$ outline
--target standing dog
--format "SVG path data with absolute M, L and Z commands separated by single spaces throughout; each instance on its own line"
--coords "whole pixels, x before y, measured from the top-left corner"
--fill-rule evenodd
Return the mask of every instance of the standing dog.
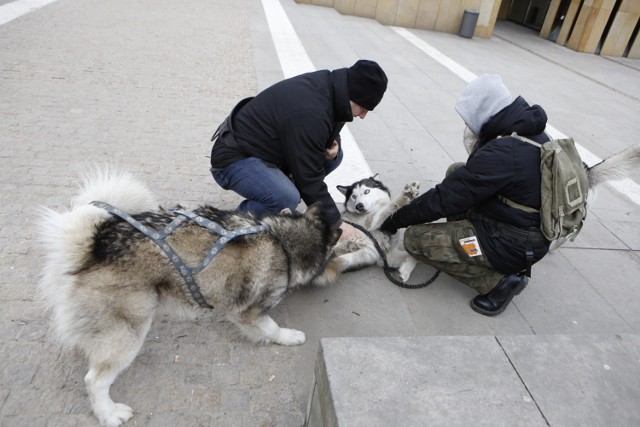
M 97 200 L 116 206 L 147 228 L 156 231 L 175 220 L 178 213 L 160 208 L 148 188 L 129 174 L 111 170 L 102 170 L 85 177 L 82 190 L 69 211 L 59 213 L 48 209 L 43 217 L 42 236 L 46 257 L 40 288 L 53 313 L 56 331 L 64 343 L 79 348 L 88 358 L 89 369 L 85 381 L 93 411 L 103 426 L 118 426 L 132 417 L 132 409 L 125 404 L 113 402 L 109 394 L 110 386 L 121 371 L 131 364 L 141 347 L 157 310 L 161 308 L 195 310 L 183 278 L 157 244 L 127 222 L 90 203 Z M 202 206 L 192 212 L 231 231 L 248 226 L 267 226 L 268 231 L 236 237 L 227 243 L 205 268 L 194 276 L 204 300 L 221 312 L 250 339 L 257 342 L 297 345 L 305 342 L 304 332 L 279 327 L 265 312 L 281 301 L 290 289 L 307 284 L 321 273 L 341 232 L 330 228 L 320 217 L 320 205 L 313 205 L 303 214 L 284 213 L 265 217 L 261 223 L 249 215 Z M 188 266 L 196 265 L 220 237 L 192 221 L 184 221 L 165 241 Z
M 404 283 L 408 280 L 417 263 L 415 259 L 405 251 L 403 242 L 404 230 L 400 230 L 392 236 L 387 235 L 379 231 L 379 227 L 386 218 L 401 207 L 407 204 L 418 195 L 419 183 L 415 182 L 405 185 L 403 192 L 392 201 L 389 189 L 380 181 L 376 179 L 377 175 L 346 186 L 338 185 L 337 189 L 345 196 L 343 220 L 359 225 L 371 233 L 385 253 L 389 267 L 398 268 L 399 279 Z M 340 241 L 334 250 L 335 258 L 331 260 L 330 265 L 337 268 L 339 272 L 351 271 L 373 265 L 383 266 L 383 260 L 370 238 L 366 237 L 355 241 Z

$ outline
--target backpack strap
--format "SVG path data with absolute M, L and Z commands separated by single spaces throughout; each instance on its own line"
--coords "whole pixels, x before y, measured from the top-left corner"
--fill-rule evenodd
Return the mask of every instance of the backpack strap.
M 510 135 L 508 136 L 515 138 L 516 138 L 522 141 L 526 142 L 539 148 L 541 148 L 541 144 L 538 143 L 530 139 L 517 134 L 518 133 L 514 132 Z
M 539 210 L 519 203 L 505 197 L 501 195 L 496 196 L 500 201 L 509 206 L 523 211 L 529 213 L 539 213 Z M 499 138 L 511 137 L 516 138 L 522 141 L 526 142 L 539 148 L 541 147 L 541 144 L 527 138 L 519 135 L 515 131 L 511 135 L 507 136 L 499 136 Z

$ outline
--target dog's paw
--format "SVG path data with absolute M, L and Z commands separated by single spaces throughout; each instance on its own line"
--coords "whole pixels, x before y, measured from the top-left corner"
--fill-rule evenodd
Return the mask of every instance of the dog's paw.
M 333 250 L 334 255 L 337 257 L 350 253 L 358 251 L 366 247 L 368 243 L 362 239 L 358 239 L 354 238 L 354 239 L 347 240 L 338 242 L 334 247 Z
M 367 242 L 362 239 L 350 239 L 350 240 L 346 242 L 346 247 L 348 250 L 348 252 L 354 252 L 364 248 L 365 247 L 366 247 Z
M 419 194 L 419 182 L 415 181 L 413 182 L 405 185 L 403 192 L 403 197 L 404 197 L 409 200 L 412 200 L 416 198 Z
M 411 271 L 403 271 L 401 268 L 400 270 L 396 272 L 397 278 L 403 283 L 407 283 L 411 275 Z
M 120 403 L 115 403 L 112 407 L 112 411 L 107 414 L 102 414 L 102 416 L 98 416 L 101 424 L 108 427 L 117 427 L 121 425 L 125 422 L 129 420 L 133 415 L 133 410 L 128 406 L 124 404 Z
M 333 248 L 333 253 L 336 257 L 345 254 L 352 252 L 350 241 L 342 240 L 343 241 L 338 241 L 338 242 Z
M 277 344 L 290 346 L 295 345 L 301 345 L 306 341 L 306 337 L 304 333 L 300 331 L 294 329 L 284 328 L 280 328 L 279 336 L 278 337 Z

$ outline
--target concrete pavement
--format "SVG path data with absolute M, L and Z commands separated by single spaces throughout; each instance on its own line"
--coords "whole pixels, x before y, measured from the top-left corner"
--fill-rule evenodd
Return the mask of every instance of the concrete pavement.
M 233 209 L 239 197 L 218 189 L 208 173 L 209 135 L 237 101 L 284 77 L 260 1 L 99 1 L 59 0 L 0 26 L 0 323 L 0 426 L 96 426 L 84 388 L 85 362 L 81 354 L 63 351 L 54 340 L 35 288 L 42 259 L 35 231 L 40 206 L 62 208 L 74 194 L 77 171 L 97 162 L 116 162 L 148 182 L 165 205 L 206 203 Z M 308 343 L 296 348 L 247 344 L 213 316 L 190 322 L 164 317 L 157 318 L 137 359 L 114 383 L 111 396 L 132 406 L 137 414 L 127 425 L 301 426 L 304 421 L 321 337 L 539 336 L 560 335 L 575 337 L 639 333 L 640 207 L 608 184 L 601 189 L 579 239 L 548 256 L 535 269 L 529 286 L 500 317 L 489 318 L 476 314 L 467 306 L 474 292 L 444 275 L 425 290 L 404 290 L 391 285 L 377 267 L 345 275 L 336 286 L 296 291 L 271 313 L 281 325 L 305 331 Z M 453 108 L 457 94 L 466 86 L 464 80 L 393 30 L 372 20 L 340 15 L 334 9 L 280 1 L 316 69 L 346 67 L 362 57 L 379 61 L 390 78 L 389 89 L 378 109 L 348 126 L 369 167 L 395 191 L 417 178 L 425 190 L 439 181 L 450 162 L 463 160 L 462 122 Z M 595 158 L 604 158 L 635 143 L 640 132 L 640 67 L 637 60 L 612 59 L 577 53 L 541 39 L 528 29 L 500 21 L 491 40 L 414 30 L 410 32 L 472 74 L 500 73 L 513 94 L 544 106 L 555 129 L 572 136 Z M 433 272 L 423 265 L 414 272 L 413 283 L 422 280 Z M 482 382 L 487 372 L 467 370 L 474 381 Z M 640 398 L 640 386 L 616 390 Z M 583 374 L 569 363 L 567 372 L 577 378 Z M 558 395 L 555 403 L 559 409 L 570 397 Z M 630 177 L 640 183 L 640 170 Z M 460 379 L 450 378 L 453 391 Z M 502 370 L 491 377 L 500 382 Z

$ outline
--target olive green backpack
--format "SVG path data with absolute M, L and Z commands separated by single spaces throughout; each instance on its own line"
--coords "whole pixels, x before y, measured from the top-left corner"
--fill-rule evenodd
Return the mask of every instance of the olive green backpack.
M 540 149 L 541 192 L 541 207 L 539 211 L 530 207 L 522 205 L 499 195 L 500 200 L 509 205 L 527 212 L 534 213 L 539 212 L 541 220 L 541 229 L 545 237 L 551 241 L 566 237 L 573 241 L 581 229 L 587 214 L 586 201 L 589 184 L 586 170 L 572 138 L 550 140 L 550 141 L 540 144 L 514 133 L 510 136 L 534 145 Z

